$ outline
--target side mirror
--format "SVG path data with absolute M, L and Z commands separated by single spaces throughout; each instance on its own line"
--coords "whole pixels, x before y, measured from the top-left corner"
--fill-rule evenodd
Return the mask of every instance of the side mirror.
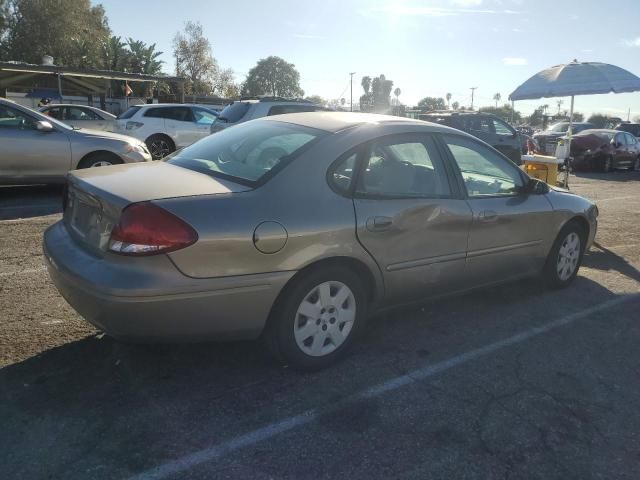
M 34 124 L 34 128 L 38 131 L 45 133 L 54 131 L 54 128 L 52 124 L 48 121 L 39 121 Z

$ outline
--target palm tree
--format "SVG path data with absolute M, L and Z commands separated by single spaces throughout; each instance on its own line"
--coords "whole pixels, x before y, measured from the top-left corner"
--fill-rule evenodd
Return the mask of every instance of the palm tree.
M 447 109 L 450 109 L 450 101 L 452 97 L 452 94 L 450 93 L 446 93 Z
M 396 106 L 400 105 L 399 104 L 399 95 L 401 94 L 401 90 L 400 88 L 396 88 L 394 91 L 394 95 L 396 96 Z
M 501 99 L 501 94 L 499 93 L 495 93 L 493 97 L 496 103 L 496 110 L 498 107 L 498 103 Z
M 459 103 L 460 102 L 454 101 L 452 105 L 452 107 L 454 110 L 458 110 L 460 106 Z
M 129 49 L 128 62 L 128 71 L 135 73 L 139 73 L 151 75 L 157 75 L 161 73 L 163 61 L 158 59 L 164 52 L 156 51 L 156 43 L 147 46 L 146 42 L 134 40 L 128 37 L 127 42 Z M 139 90 L 133 87 L 137 94 L 144 96 L 149 96 L 151 84 L 144 82 Z

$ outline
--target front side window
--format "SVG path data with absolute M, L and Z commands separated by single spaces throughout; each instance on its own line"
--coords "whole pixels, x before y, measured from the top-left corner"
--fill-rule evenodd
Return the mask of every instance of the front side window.
M 118 115 L 117 119 L 128 119 L 134 116 L 141 108 L 140 106 L 132 106 L 127 110 L 119 115 Z M 146 116 L 150 116 L 148 110 L 145 115 Z
M 62 115 L 63 109 L 60 107 L 53 107 L 43 112 L 44 114 L 48 116 L 59 120 L 63 120 L 63 113 Z
M 626 144 L 629 145 L 635 145 L 636 143 L 636 139 L 631 134 L 627 133 L 625 134 Z
M 486 133 L 493 133 L 494 131 L 493 124 L 491 119 L 486 117 L 480 116 L 471 115 L 466 118 L 466 130 L 470 131 Z
M 502 157 L 497 153 L 470 139 L 451 135 L 444 135 L 443 138 L 453 157 L 459 169 L 466 188 L 467 194 L 471 197 L 493 196 L 500 195 L 513 195 L 519 192 L 525 183 L 517 167 Z
M 372 143 L 366 159 L 358 187 L 358 194 L 398 198 L 407 197 L 440 198 L 449 196 L 450 192 L 446 175 L 442 162 L 426 137 L 419 138 L 414 137 L 393 137 L 376 141 Z
M 624 134 L 617 134 L 614 140 L 615 146 L 619 146 L 627 144 L 626 143 L 624 139 Z
M 495 127 L 495 133 L 498 135 L 506 137 L 513 137 L 515 133 L 507 124 L 499 120 L 495 119 L 493 119 L 494 129 Z
M 181 150 L 167 162 L 169 163 L 214 176 L 228 177 L 249 184 L 257 183 L 270 172 L 279 168 L 294 158 L 301 148 L 322 135 L 325 132 L 303 126 L 279 122 L 261 121 L 243 123 L 233 128 L 223 130 Z
M 2 105 L 0 105 L 0 128 L 23 130 L 33 128 L 33 121 L 30 117 L 15 109 Z

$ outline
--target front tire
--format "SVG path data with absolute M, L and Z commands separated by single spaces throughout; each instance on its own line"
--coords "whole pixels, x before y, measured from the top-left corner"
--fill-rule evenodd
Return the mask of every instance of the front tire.
M 634 171 L 640 171 L 640 156 L 635 159 L 632 169 Z
M 612 171 L 613 167 L 613 159 L 611 156 L 607 156 L 606 158 L 605 156 L 604 162 L 602 165 L 602 172 L 604 173 L 608 173 Z
M 313 268 L 302 274 L 283 291 L 271 314 L 264 338 L 271 353 L 284 363 L 301 370 L 311 371 L 325 368 L 344 356 L 363 327 L 366 316 L 367 297 L 363 286 L 357 275 L 349 269 L 335 265 Z
M 165 157 L 174 152 L 176 148 L 174 143 L 171 138 L 165 135 L 161 134 L 155 134 L 148 137 L 145 143 L 151 155 L 153 160 L 159 160 Z
M 547 260 L 544 271 L 544 281 L 552 288 L 564 288 L 570 285 L 576 277 L 582 261 L 586 244 L 586 234 L 581 226 L 575 222 L 570 222 L 561 230 L 552 247 Z
M 79 163 L 77 168 L 79 169 L 99 167 L 114 165 L 123 163 L 122 159 L 117 155 L 113 153 L 104 151 L 105 152 L 96 152 L 89 155 L 83 158 Z

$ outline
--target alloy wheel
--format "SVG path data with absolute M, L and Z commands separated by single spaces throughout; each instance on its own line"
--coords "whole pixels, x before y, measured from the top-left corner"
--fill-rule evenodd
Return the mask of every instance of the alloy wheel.
M 556 269 L 559 280 L 566 281 L 573 275 L 577 268 L 580 257 L 580 251 L 581 245 L 580 238 L 577 233 L 571 232 L 564 239 L 559 250 Z
M 99 167 L 108 166 L 112 165 L 112 163 L 108 161 L 97 161 L 91 164 L 91 168 L 95 167 Z
M 316 357 L 328 355 L 341 346 L 350 334 L 356 317 L 356 302 L 354 294 L 346 284 L 336 281 L 329 281 L 322 283 L 315 287 L 304 297 L 297 310 L 294 325 L 294 334 L 297 346 L 305 354 Z
M 151 155 L 153 159 L 161 159 L 170 154 L 171 153 L 171 149 L 167 141 L 163 140 L 155 140 L 149 144 L 149 148 Z

